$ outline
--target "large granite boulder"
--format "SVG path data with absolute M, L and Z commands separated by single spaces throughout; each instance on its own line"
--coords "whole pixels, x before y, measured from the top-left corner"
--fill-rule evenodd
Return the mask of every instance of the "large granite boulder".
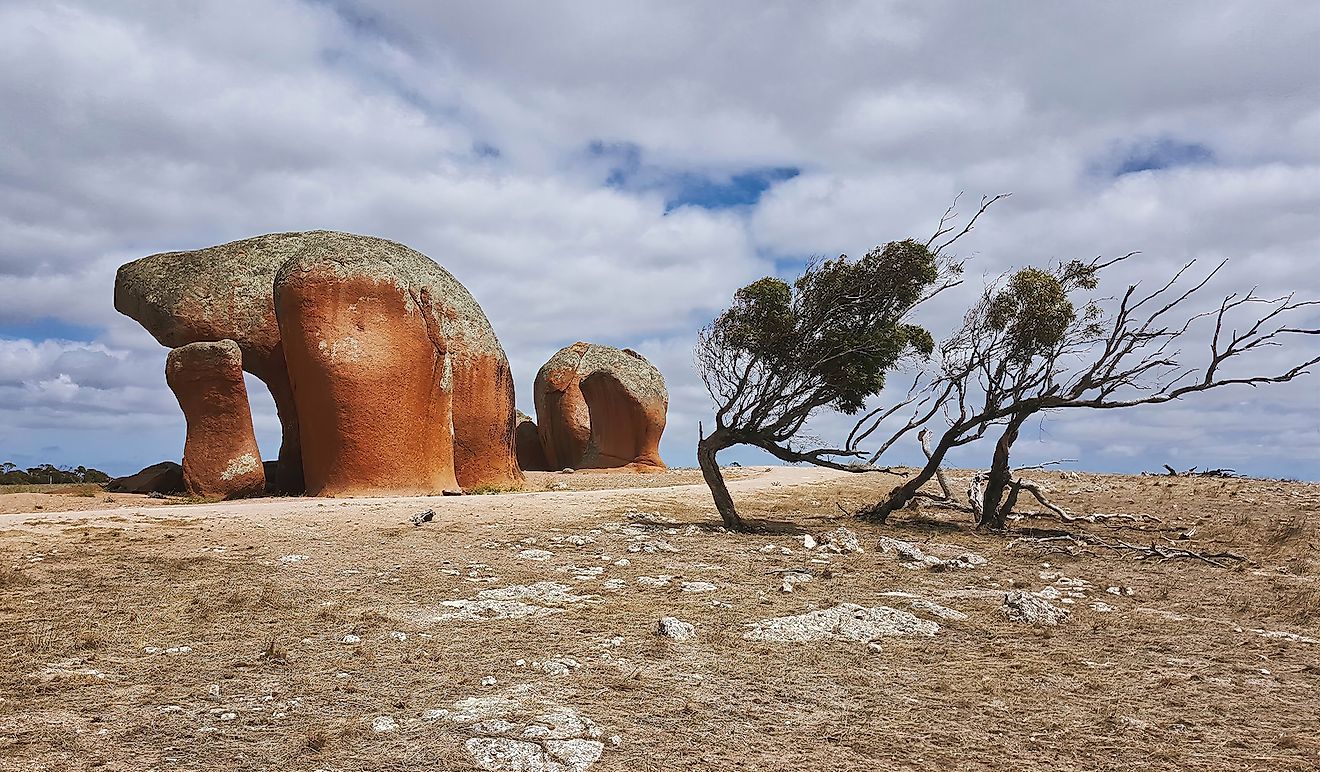
M 262 495 L 266 488 L 265 473 L 253 428 L 247 392 L 243 377 L 242 356 L 239 346 L 231 339 L 215 342 L 197 342 L 173 349 L 166 359 L 166 381 L 174 392 L 186 419 L 187 431 L 182 464 L 186 489 L 193 496 L 230 499 Z
M 668 396 L 662 374 L 636 351 L 583 342 L 578 342 L 557 352 L 537 373 L 534 388 L 537 424 L 548 468 L 611 468 L 627 466 L 640 471 L 666 468 L 657 448 L 666 422 Z
M 274 489 L 296 493 L 305 490 L 303 446 L 353 432 L 352 443 L 336 450 L 318 446 L 312 466 L 322 475 L 313 493 L 372 491 L 398 493 L 447 487 L 512 486 L 522 482 L 514 450 L 513 386 L 506 358 L 481 308 L 455 278 L 424 255 L 392 241 L 337 232 L 314 231 L 265 235 L 199 250 L 152 255 L 120 267 L 116 280 L 115 309 L 139 321 L 161 344 L 174 348 L 201 341 L 233 340 L 241 350 L 243 367 L 270 387 L 284 432 Z M 342 456 L 377 452 L 404 434 L 413 435 L 401 447 L 424 449 L 423 457 L 385 477 L 328 478 L 332 465 L 347 474 L 389 465 L 400 449 L 383 458 Z M 285 291 L 285 313 L 277 319 L 275 296 L 277 274 Z M 400 375 L 407 381 L 407 402 L 400 402 L 392 385 Z M 299 351 L 287 357 L 283 329 L 292 333 Z M 373 365 L 405 368 L 400 372 L 369 372 Z M 321 350 L 321 342 L 342 344 L 331 352 Z M 301 367 L 298 377 L 290 378 L 290 361 Z M 327 423 L 308 428 L 299 417 Z M 448 463 L 453 469 L 439 476 L 431 473 Z M 363 359 L 348 350 L 355 340 Z M 354 384 L 371 389 L 354 395 Z M 364 306 L 351 293 L 361 290 Z M 295 394 L 295 380 L 306 396 Z M 333 464 L 327 455 L 342 454 Z
M 299 417 L 307 491 L 314 495 L 425 494 L 460 488 L 514 486 L 522 481 L 514 450 L 514 391 L 506 356 L 479 305 L 456 279 L 426 256 L 393 241 L 338 233 L 321 233 L 310 239 L 277 271 L 274 287 L 276 313 Z

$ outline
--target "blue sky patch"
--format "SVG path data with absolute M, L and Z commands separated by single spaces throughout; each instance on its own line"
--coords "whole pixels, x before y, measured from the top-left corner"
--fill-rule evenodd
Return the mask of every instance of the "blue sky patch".
M 1215 162 L 1215 154 L 1210 147 L 1202 143 L 1184 141 L 1169 137 L 1163 137 L 1152 140 L 1138 142 L 1123 146 L 1111 159 L 1111 174 L 1116 177 L 1144 171 L 1154 171 L 1181 166 L 1211 164 Z
M 609 166 L 605 182 L 608 187 L 635 192 L 659 191 L 664 193 L 666 212 L 684 206 L 694 206 L 709 209 L 719 209 L 754 205 L 773 184 L 797 177 L 802 171 L 796 167 L 756 167 L 729 174 L 669 169 L 644 163 L 641 147 L 635 143 L 595 140 L 588 144 L 587 151 L 590 156 L 603 160 Z
M 677 191 L 666 200 L 666 212 L 682 206 L 696 206 L 708 209 L 718 209 L 754 205 L 773 184 L 791 179 L 799 175 L 801 170 L 795 167 L 764 167 L 750 170 L 721 179 L 704 175 L 684 174 L 677 177 Z
M 54 318 L 46 317 L 22 322 L 0 322 L 0 338 L 19 339 L 27 339 L 38 341 L 49 339 L 56 339 L 76 341 L 93 341 L 103 332 L 100 328 L 73 324 Z

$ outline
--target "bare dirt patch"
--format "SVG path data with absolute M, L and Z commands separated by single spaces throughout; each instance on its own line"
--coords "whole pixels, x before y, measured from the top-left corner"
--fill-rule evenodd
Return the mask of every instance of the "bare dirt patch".
M 1320 761 L 1320 610 L 1320 486 L 1256 481 L 1035 475 L 1073 513 L 1147 513 L 1158 520 L 1124 525 L 1067 524 L 1098 536 L 1239 553 L 1250 559 L 1227 570 L 1197 561 L 1139 561 L 1098 548 L 1050 553 L 1014 537 L 1062 529 L 1055 519 L 1027 519 L 1009 536 L 975 533 L 960 513 L 907 509 L 884 527 L 852 520 L 840 512 L 873 500 L 898 478 L 779 468 L 747 471 L 731 488 L 760 534 L 722 534 L 706 490 L 699 485 L 622 489 L 622 475 L 603 489 L 421 499 L 281 500 L 0 516 L 0 770 L 122 770 L 490 768 L 505 752 L 591 770 L 750 769 L 1311 769 Z M 885 634 L 868 643 L 840 633 L 799 643 L 748 639 L 755 623 L 835 608 L 896 609 L 866 616 L 937 624 L 934 635 Z M 1010 620 L 1002 608 L 1008 591 L 1025 591 L 1071 613 L 1059 625 L 1039 627 Z M 823 543 L 808 551 L 802 538 L 842 527 L 857 532 L 861 553 Z M 694 626 L 686 641 L 655 634 L 662 616 Z M 910 560 L 881 538 L 909 543 L 946 564 Z M 419 527 L 407 521 L 420 508 L 434 508 L 436 519 Z M 511 603 L 547 610 L 508 616 Z

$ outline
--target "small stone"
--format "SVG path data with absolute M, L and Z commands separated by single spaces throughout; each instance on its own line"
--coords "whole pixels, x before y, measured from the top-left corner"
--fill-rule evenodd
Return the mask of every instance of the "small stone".
M 1098 601 L 1091 604 L 1090 608 L 1095 611 L 1101 613 L 1110 613 L 1114 611 L 1113 607 L 1103 602 Z
M 361 643 L 361 637 L 354 634 L 346 634 L 341 638 L 340 643 L 347 645 L 356 645 Z
M 867 649 L 869 653 L 876 654 L 882 653 L 883 649 L 881 643 L 874 641 L 867 643 Z
M 1067 609 L 1062 609 L 1054 606 L 1038 596 L 1022 591 L 1011 591 L 1006 593 L 1000 612 L 1009 620 L 1037 626 L 1055 626 L 1066 620 L 1070 613 Z
M 695 636 L 695 629 L 693 625 L 673 617 L 662 617 L 657 623 L 655 631 L 657 635 L 679 641 L 692 640 Z
M 390 638 L 396 641 L 401 642 L 405 641 L 408 637 L 407 634 L 401 631 L 392 631 L 389 635 Z
M 481 685 L 484 687 L 488 687 L 495 686 L 497 682 L 495 677 L 491 676 L 486 676 L 481 681 Z
M 864 552 L 857 533 L 845 527 L 841 527 L 817 535 L 816 541 L 823 547 L 837 553 L 845 553 Z
M 711 582 L 698 581 L 692 582 L 684 582 L 680 585 L 683 592 L 696 593 L 713 591 L 719 588 Z
M 521 559 L 536 561 L 543 561 L 551 559 L 555 553 L 540 549 L 526 549 L 518 553 L 517 557 Z
M 804 548 L 809 550 L 817 548 L 817 541 L 811 534 L 804 534 L 802 538 Z
M 609 737 L 608 741 L 611 746 L 616 748 L 621 746 L 622 740 L 621 735 L 616 734 Z
M 392 716 L 382 715 L 373 719 L 371 725 L 371 730 L 374 732 L 383 733 L 394 732 L 398 730 L 398 726 L 396 721 Z
M 219 715 L 219 720 L 224 721 L 230 721 L 236 719 L 237 715 L 233 712 L 224 712 Z

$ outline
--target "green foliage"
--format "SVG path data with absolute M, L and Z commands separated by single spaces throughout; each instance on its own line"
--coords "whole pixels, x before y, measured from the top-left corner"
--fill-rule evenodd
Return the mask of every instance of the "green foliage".
M 77 483 L 104 483 L 110 480 L 110 476 L 100 470 L 79 466 L 73 469 L 61 468 L 46 464 L 26 469 L 21 469 L 11 462 L 2 462 L 0 466 L 0 485 L 23 485 Z
M 1078 317 L 1077 310 L 1068 294 L 1077 289 L 1094 289 L 1098 284 L 1095 266 L 1075 260 L 1064 264 L 1054 271 L 1028 267 L 1014 273 L 1003 288 L 989 299 L 985 319 L 990 328 L 1005 335 L 1006 357 L 1010 362 L 1025 362 L 1036 356 L 1045 355 L 1057 349 L 1066 339 Z M 1084 321 L 1097 320 L 1101 312 L 1093 303 L 1083 308 Z
M 931 334 L 920 326 L 904 323 L 903 318 L 941 274 L 937 258 L 924 244 L 908 239 L 875 248 L 858 260 L 850 260 L 846 255 L 812 264 L 792 285 L 774 277 L 763 278 L 738 290 L 731 305 L 711 326 L 712 336 L 723 349 L 745 356 L 780 376 L 784 382 L 813 384 L 810 397 L 849 415 L 861 410 L 865 400 L 883 389 L 885 372 L 911 351 L 928 356 L 935 346 Z

